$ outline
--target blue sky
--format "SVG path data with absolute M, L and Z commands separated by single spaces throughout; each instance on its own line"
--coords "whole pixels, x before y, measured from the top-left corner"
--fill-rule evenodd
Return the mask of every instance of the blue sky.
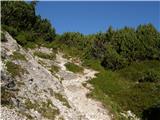
M 37 14 L 41 15 L 42 18 L 47 18 L 51 22 L 53 27 L 55 27 L 57 33 L 62 34 L 60 33 L 69 32 L 80 32 L 84 34 L 89 34 L 96 33 L 101 31 L 103 32 L 107 30 L 110 25 L 114 28 L 116 29 L 121 28 L 125 26 L 136 27 L 140 24 L 152 23 L 160 32 L 160 2 L 143 2 L 145 1 L 137 2 L 136 1 L 132 2 L 127 1 L 125 2 L 111 2 L 107 1 L 95 2 L 86 2 L 88 1 L 80 2 L 63 2 L 49 1 L 47 2 L 43 1 L 37 2 L 36 13 Z

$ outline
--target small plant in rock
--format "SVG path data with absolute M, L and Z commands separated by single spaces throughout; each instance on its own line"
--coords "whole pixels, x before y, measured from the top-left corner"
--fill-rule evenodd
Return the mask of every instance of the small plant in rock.
M 2 105 L 12 107 L 12 103 L 13 104 L 11 100 L 12 97 L 15 97 L 15 95 L 13 91 L 10 91 L 6 89 L 3 87 L 1 87 L 1 105 L 4 106 Z
M 28 119 L 29 120 L 33 120 L 34 119 L 30 114 L 25 112 L 19 111 L 20 114 L 27 117 Z
M 53 73 L 57 73 L 59 71 L 59 67 L 54 65 L 52 65 L 50 69 L 50 72 Z
M 52 101 L 48 99 L 47 102 L 42 102 L 42 106 L 39 112 L 43 115 L 41 116 L 47 117 L 45 118 L 51 119 L 55 118 L 56 115 L 59 114 L 59 110 L 55 109 L 55 107 L 52 103 Z
M 64 96 L 59 93 L 54 93 L 56 99 L 60 100 L 63 104 L 69 108 L 71 108 L 71 107 L 68 102 L 64 97 Z
M 27 61 L 26 57 L 22 54 L 16 51 L 17 52 L 13 52 L 12 58 L 15 60 L 20 60 Z
M 60 114 L 59 113 L 59 110 L 53 105 L 51 100 L 48 99 L 47 102 L 43 102 L 35 101 L 32 102 L 31 100 L 27 99 L 26 98 L 25 105 L 27 109 L 33 109 L 37 111 L 44 117 L 50 119 L 54 119 L 56 115 Z
M 55 55 L 53 54 L 48 54 L 41 52 L 34 52 L 34 55 L 40 57 L 41 58 L 53 60 L 55 59 Z
M 46 66 L 47 65 L 44 61 L 40 60 L 38 60 L 38 63 L 42 65 L 42 66 Z
M 26 71 L 27 74 L 27 71 L 21 67 L 21 66 L 14 63 L 10 61 L 7 61 L 6 65 L 7 69 L 7 71 L 13 76 L 11 77 L 19 76 L 20 77 L 22 73 L 23 75 Z

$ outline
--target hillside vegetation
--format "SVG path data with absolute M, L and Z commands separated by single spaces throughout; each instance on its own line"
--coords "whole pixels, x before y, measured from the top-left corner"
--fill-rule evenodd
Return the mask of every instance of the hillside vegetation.
M 105 107 L 111 111 L 115 115 L 115 119 L 123 119 L 124 116 L 120 115 L 120 113 L 130 110 L 140 118 L 144 120 L 156 120 L 160 119 L 160 93 L 159 95 L 160 87 L 160 32 L 158 32 L 152 24 L 140 25 L 136 28 L 125 27 L 121 29 L 116 29 L 116 30 L 111 27 L 109 27 L 107 31 L 102 33 L 102 32 L 90 35 L 84 35 L 80 33 L 76 32 L 67 32 L 61 35 L 56 34 L 55 30 L 47 19 L 43 19 L 38 15 L 35 14 L 36 2 L 27 3 L 23 1 L 19 2 L 12 2 L 2 1 L 2 29 L 8 31 L 17 41 L 21 45 L 25 48 L 33 48 L 43 46 L 57 50 L 62 52 L 69 56 L 73 57 L 77 57 L 81 59 L 83 63 L 83 66 L 91 68 L 99 71 L 96 78 L 93 79 L 89 82 L 96 88 L 87 96 L 95 98 L 103 103 Z M 83 70 L 72 64 L 67 64 L 68 69 L 74 72 L 79 72 Z M 52 59 L 52 57 L 47 54 L 43 53 L 36 53 L 34 54 L 43 58 L 48 58 Z M 24 59 L 21 55 L 15 53 L 15 58 L 20 57 Z
M 4 29 L 9 32 L 12 36 L 16 38 L 17 42 L 21 45 L 27 47 L 31 47 L 31 48 L 35 47 L 36 44 L 39 45 L 43 44 L 43 42 L 53 41 L 55 37 L 55 29 L 51 27 L 51 26 L 50 22 L 46 19 L 42 19 L 41 16 L 35 14 L 35 8 L 36 2 L 34 1 L 30 3 L 30 4 L 23 1 L 15 2 L 17 1 L 11 1 L 13 2 L 7 1 L 3 1 L 2 4 L 2 16 L 1 21 L 2 19 L 1 25 L 2 23 L 2 29 Z

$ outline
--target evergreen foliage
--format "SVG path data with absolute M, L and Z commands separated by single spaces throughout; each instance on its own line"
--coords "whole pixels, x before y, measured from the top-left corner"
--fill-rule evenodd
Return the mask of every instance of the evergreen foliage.
M 35 40 L 43 40 L 43 42 L 48 41 L 50 42 L 54 40 L 55 38 L 55 29 L 53 28 L 52 27 L 50 23 L 47 19 L 43 19 L 39 16 L 35 14 L 35 10 L 36 2 L 32 2 L 28 3 L 24 1 L 3 1 L 1 2 L 2 6 L 2 10 L 1 8 L 2 14 L 2 18 L 1 16 L 2 24 L 2 28 L 7 31 L 14 37 L 15 37 L 19 44 L 20 44 L 23 46 L 30 46 L 32 42 L 33 43 L 37 42 L 37 43 L 39 42 Z M 42 41 L 40 41 L 41 43 L 42 45 Z M 30 44 L 27 44 L 28 43 Z

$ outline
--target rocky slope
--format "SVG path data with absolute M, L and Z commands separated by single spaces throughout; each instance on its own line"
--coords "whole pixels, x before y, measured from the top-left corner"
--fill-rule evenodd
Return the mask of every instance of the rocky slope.
M 93 87 L 87 84 L 88 87 L 84 87 L 84 83 L 94 77 L 96 72 L 90 69 L 84 68 L 83 73 L 74 73 L 67 70 L 65 66 L 66 62 L 73 62 L 73 60 L 64 58 L 62 53 L 56 53 L 51 49 L 46 48 L 28 49 L 27 50 L 18 45 L 16 41 L 7 33 L 5 33 L 5 38 L 6 40 L 2 42 L 1 54 L 2 58 L 1 74 L 2 78 L 1 80 L 2 96 L 1 119 L 6 120 L 24 120 L 28 119 L 43 120 L 64 120 L 110 120 L 111 118 L 109 115 L 108 111 L 103 108 L 100 102 L 90 99 L 85 95 L 89 93 L 89 89 Z M 48 58 L 44 58 L 39 56 L 35 54 L 37 52 L 44 53 L 53 57 Z M 55 70 L 52 68 L 58 68 Z

